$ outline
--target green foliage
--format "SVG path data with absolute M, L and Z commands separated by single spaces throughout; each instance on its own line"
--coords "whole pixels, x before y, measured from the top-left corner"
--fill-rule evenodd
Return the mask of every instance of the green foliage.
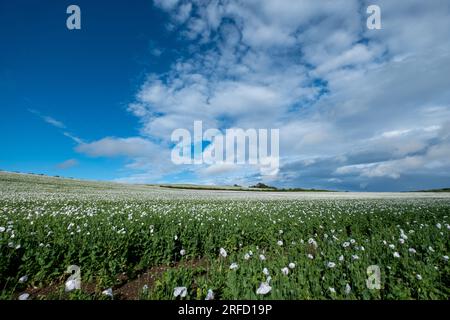
M 449 230 L 450 203 L 448 198 L 377 198 L 371 199 L 328 197 L 309 198 L 252 196 L 248 197 L 218 196 L 213 193 L 199 196 L 193 191 L 175 191 L 150 188 L 95 184 L 36 177 L 14 177 L 0 179 L 0 299 L 12 299 L 31 286 L 45 287 L 55 283 L 63 283 L 69 275 L 64 273 L 69 265 L 79 265 L 83 282 L 95 283 L 99 291 L 119 285 L 118 275 L 124 274 L 131 278 L 152 267 L 175 265 L 163 271 L 147 291 L 139 294 L 142 299 L 181 299 L 173 295 L 175 287 L 187 287 L 186 299 L 205 299 L 209 289 L 213 290 L 216 299 L 448 299 L 450 295 L 450 270 L 448 256 L 450 243 Z M 367 268 L 377 264 L 381 270 L 381 291 L 366 288 Z M 105 299 L 104 295 L 75 292 L 68 295 L 58 291 L 46 298 L 53 299 Z M 256 290 L 262 282 L 268 282 L 273 290 L 265 295 L 257 294 Z M 286 275 L 280 271 L 291 263 L 295 264 Z M 227 258 L 219 255 L 220 247 L 227 251 Z M 189 266 L 186 261 L 200 261 L 195 267 Z M 19 278 L 28 275 L 27 283 L 19 283 Z M 270 281 L 263 272 L 264 268 L 269 269 Z M 238 269 L 229 269 L 232 263 L 238 263 Z

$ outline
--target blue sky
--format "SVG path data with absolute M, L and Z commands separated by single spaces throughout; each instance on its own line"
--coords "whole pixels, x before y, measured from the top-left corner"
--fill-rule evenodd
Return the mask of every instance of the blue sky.
M 82 30 L 70 31 L 66 28 L 66 9 L 70 1 L 17 1 L 12 2 L 2 2 L 0 11 L 2 48 L 0 55 L 0 71 L 2 116 L 0 120 L 0 131 L 3 138 L 0 159 L 1 167 L 5 169 L 53 174 L 73 175 L 79 177 L 101 179 L 114 179 L 123 165 L 122 159 L 90 158 L 74 152 L 75 142 L 62 134 L 67 132 L 86 140 L 96 140 L 106 136 L 125 136 L 136 135 L 139 129 L 136 119 L 125 110 L 148 72 L 165 72 L 174 53 L 167 51 L 164 58 L 154 60 L 150 54 L 156 45 L 177 49 L 176 36 L 164 31 L 165 14 L 159 10 L 154 10 L 148 1 L 135 1 L 132 6 L 114 1 L 77 1 L 82 10 Z M 37 110 L 42 115 L 56 119 L 64 124 L 65 128 L 57 128 L 28 110 Z M 65 170 L 58 169 L 57 164 L 73 158 L 81 164 Z
M 123 1 L 24 1 L 0 2 L 0 135 L 0 169 L 93 179 L 138 183 L 183 182 L 207 184 L 250 184 L 261 181 L 276 185 L 347 190 L 389 191 L 449 187 L 450 176 L 450 7 L 447 1 L 340 1 L 238 1 L 136 0 L 131 3 Z M 176 166 L 170 161 L 171 133 L 176 128 L 192 129 L 194 120 L 202 120 L 208 128 L 280 128 L 280 170 L 277 176 L 261 176 L 258 167 L 219 165 Z M 382 9 L 382 30 L 367 30 L 365 8 L 374 2 Z M 66 7 L 71 4 L 80 5 L 82 29 L 70 31 L 66 27 Z

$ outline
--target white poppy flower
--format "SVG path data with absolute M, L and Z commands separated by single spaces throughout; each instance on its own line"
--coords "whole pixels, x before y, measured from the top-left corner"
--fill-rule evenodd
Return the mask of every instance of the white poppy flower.
M 291 269 L 294 269 L 296 265 L 294 264 L 296 263 L 291 263 L 293 262 L 289 263 L 288 267 Z
M 270 292 L 272 288 L 268 283 L 264 282 L 262 282 L 256 292 L 256 294 L 264 295 Z
M 308 239 L 308 244 L 312 245 L 314 248 L 317 248 L 317 243 L 313 238 L 309 238 L 311 239 Z
M 336 290 L 332 287 L 330 287 L 328 288 L 331 293 L 334 294 L 336 293 Z
M 6 228 L 2 226 L 0 228 L 0 232 L 3 232 L 1 233 L 5 232 Z
M 417 251 L 413 248 L 409 248 L 408 250 L 411 254 L 415 254 L 416 252 Z
M 209 289 L 206 296 L 205 300 L 213 300 L 214 298 L 214 292 L 210 289 Z
M 27 282 L 28 278 L 28 277 L 29 276 L 25 275 L 21 277 L 20 277 L 18 282 L 20 283 L 24 283 Z
M 263 272 L 264 275 L 269 276 L 269 270 L 266 268 L 264 268 L 262 272 Z
M 345 294 L 347 294 L 347 295 L 351 293 L 351 286 L 348 284 L 346 284 L 345 290 Z
M 265 261 L 266 259 L 266 257 L 262 254 L 260 254 L 259 258 L 261 261 Z
M 440 223 L 437 223 L 436 226 L 438 229 L 442 229 L 440 228 L 442 227 Z
M 247 252 L 244 256 L 245 261 L 246 260 L 249 260 L 250 258 L 250 256 Z
M 393 244 L 389 244 L 389 248 L 391 249 L 395 249 L 395 245 Z
M 450 258 L 446 255 L 443 256 L 444 261 L 446 261 L 446 263 L 449 259 Z
M 21 294 L 18 298 L 18 300 L 28 300 L 28 299 L 30 295 L 28 293 L 25 293 Z
M 180 255 L 183 256 L 187 253 L 186 252 L 183 248 L 181 251 L 180 249 Z
M 344 262 L 344 256 L 342 255 L 340 255 L 338 259 L 338 260 L 342 262 L 343 260 Z
M 394 252 L 393 255 L 395 258 L 400 258 L 400 254 L 398 252 Z
M 350 246 L 350 243 L 348 242 L 345 242 L 341 245 L 345 248 Z
M 283 246 L 283 241 L 279 240 L 277 243 L 278 246 Z
M 312 260 L 313 258 L 314 260 L 314 256 L 312 254 L 308 254 L 307 257 Z
M 107 296 L 111 298 L 113 298 L 113 293 L 112 288 L 109 288 L 107 289 L 103 291 L 102 290 L 102 294 Z
M 74 290 L 80 289 L 81 285 L 81 284 L 80 280 L 76 279 L 69 279 L 65 284 L 65 292 L 70 292 Z
M 357 255 L 352 255 L 352 259 L 354 260 L 358 260 L 359 258 L 359 256 Z
M 224 248 L 220 248 L 220 255 L 225 258 L 226 256 L 227 258 L 227 252 Z
M 173 292 L 174 297 L 178 297 L 178 296 L 182 297 L 186 297 L 187 293 L 187 288 L 185 287 L 175 287 L 174 290 L 174 294 Z
M 416 277 L 418 280 L 422 280 L 422 276 L 419 274 L 417 274 Z
M 239 267 L 237 263 L 232 263 L 229 268 L 232 270 L 235 270 L 239 268 L 237 267 Z
M 337 265 L 333 262 L 328 262 L 327 267 L 329 268 L 333 268 Z
M 289 273 L 289 268 L 285 267 L 281 269 L 281 270 L 284 275 L 288 275 Z

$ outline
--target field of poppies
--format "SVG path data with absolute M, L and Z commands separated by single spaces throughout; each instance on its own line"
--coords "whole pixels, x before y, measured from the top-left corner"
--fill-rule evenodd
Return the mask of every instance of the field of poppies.
M 153 186 L 134 186 L 7 173 L 0 173 L 0 299 L 393 299 L 450 299 L 450 266 L 448 260 L 450 245 L 450 195 L 446 193 L 359 194 L 351 193 L 286 193 L 166 189 Z

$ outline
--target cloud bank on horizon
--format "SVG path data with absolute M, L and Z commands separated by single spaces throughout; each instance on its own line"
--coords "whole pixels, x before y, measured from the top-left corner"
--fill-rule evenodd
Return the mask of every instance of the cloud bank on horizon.
M 96 141 L 79 143 L 75 151 L 94 157 L 125 157 L 129 160 L 126 167 L 135 173 L 116 179 L 123 182 L 171 182 L 175 176 L 186 176 L 186 182 L 247 185 L 259 181 L 278 185 L 353 190 L 408 190 L 448 183 L 450 175 L 450 5 L 445 1 L 410 0 L 406 1 L 369 1 L 347 0 L 301 1 L 249 0 L 245 1 L 155 0 L 153 5 L 167 13 L 166 29 L 189 43 L 186 54 L 173 61 L 169 72 L 149 74 L 127 109 L 140 122 L 140 135 L 132 137 L 105 137 Z M 171 132 L 178 128 L 191 128 L 195 120 L 202 120 L 207 128 L 280 128 L 280 173 L 275 177 L 261 177 L 257 167 L 224 165 L 176 166 L 170 162 Z M 382 12 L 382 30 L 368 30 L 366 26 L 366 8 L 371 4 L 380 5 Z M 154 48 L 154 52 L 162 52 L 168 48 Z

